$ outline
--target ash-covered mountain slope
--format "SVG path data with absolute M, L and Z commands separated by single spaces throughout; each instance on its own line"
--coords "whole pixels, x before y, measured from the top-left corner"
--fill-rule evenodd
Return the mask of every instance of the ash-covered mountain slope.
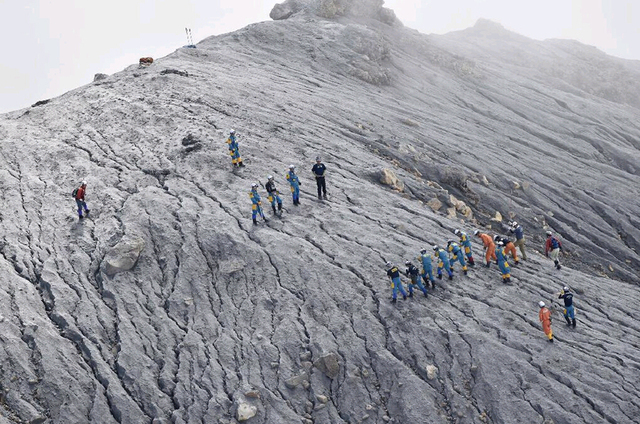
M 252 25 L 237 32 L 201 41 L 196 49 L 181 49 L 141 70 L 136 66 L 32 108 L 0 117 L 1 253 L 0 262 L 1 422 L 102 423 L 232 423 L 255 413 L 247 422 L 280 423 L 553 423 L 634 422 L 640 411 L 640 385 L 637 259 L 638 109 L 584 92 L 561 79 L 546 84 L 536 71 L 512 64 L 510 55 L 484 60 L 474 34 L 432 38 L 377 19 L 346 15 L 327 20 L 302 13 L 286 19 Z M 430 295 L 392 304 L 383 263 L 415 257 L 420 248 L 447 241 L 458 226 L 470 233 L 477 224 L 455 212 L 453 194 L 467 203 L 458 212 L 472 212 L 482 226 L 498 211 L 525 224 L 531 258 L 513 270 L 513 285 L 502 285 L 497 269 L 478 268 L 443 284 Z M 285 193 L 285 217 L 254 227 L 250 218 L 249 185 L 273 173 L 282 192 L 287 193 L 284 171 L 294 162 L 303 180 L 301 206 L 295 209 Z M 539 252 L 545 223 L 561 233 L 572 264 L 557 272 Z M 577 329 L 565 329 L 555 294 L 565 284 L 576 290 Z M 319 153 L 328 167 L 329 202 L 317 202 L 309 168 Z M 556 344 L 547 343 L 536 318 L 539 299 L 555 305 Z M 230 127 L 238 130 L 246 168 L 233 173 L 224 141 Z M 78 223 L 71 191 L 80 179 L 87 179 L 90 217 Z M 404 183 L 404 194 L 379 183 L 381 169 L 392 169 Z M 619 280 L 593 274 L 589 264 L 612 268 Z M 446 204 L 436 213 L 423 204 L 434 197 Z

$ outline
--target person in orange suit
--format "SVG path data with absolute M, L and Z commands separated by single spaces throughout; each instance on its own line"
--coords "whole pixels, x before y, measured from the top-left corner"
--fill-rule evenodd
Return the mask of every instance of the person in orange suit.
M 507 254 L 511 254 L 511 255 L 514 260 L 514 264 L 517 265 L 519 264 L 519 261 L 515 246 L 513 242 L 511 241 L 506 237 L 502 237 L 498 235 L 494 236 L 494 241 L 497 245 L 497 242 L 502 241 L 504 246 L 504 250 L 505 250 Z
M 551 311 L 546 307 L 544 302 L 540 300 L 539 304 L 540 308 L 539 315 L 539 319 L 542 324 L 543 330 L 546 335 L 547 335 L 549 342 L 553 342 L 553 333 L 551 327 Z
M 473 234 L 481 239 L 485 249 L 485 253 L 486 267 L 490 267 L 491 260 L 496 261 L 497 259 L 495 252 L 495 244 L 491 236 L 485 233 L 480 233 L 480 230 L 475 230 Z

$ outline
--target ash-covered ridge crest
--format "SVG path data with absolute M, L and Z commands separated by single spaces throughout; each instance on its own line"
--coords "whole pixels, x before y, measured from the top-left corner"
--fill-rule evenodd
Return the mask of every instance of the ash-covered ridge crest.
M 270 13 L 270 17 L 274 20 L 281 20 L 288 19 L 294 16 L 306 16 L 310 15 L 328 19 L 337 19 L 341 17 L 364 18 L 376 19 L 389 25 L 402 25 L 391 9 L 383 7 L 385 1 L 381 0 L 286 0 L 285 2 L 276 4 Z

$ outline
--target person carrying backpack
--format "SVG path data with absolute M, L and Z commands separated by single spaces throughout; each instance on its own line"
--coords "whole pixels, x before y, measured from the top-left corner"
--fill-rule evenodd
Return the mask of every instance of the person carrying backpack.
M 420 280 L 420 274 L 419 269 L 408 260 L 404 263 L 407 267 L 405 273 L 410 279 L 410 283 L 408 284 L 409 292 L 409 297 L 413 297 L 414 286 L 418 286 L 418 287 L 423 293 L 425 297 L 429 296 L 427 290 Z
M 87 206 L 85 201 L 86 187 L 87 184 L 86 181 L 82 181 L 80 186 L 74 190 L 72 194 L 76 201 L 78 214 L 80 219 L 84 219 L 83 213 L 83 209 L 86 215 L 88 215 L 90 211 Z
M 551 231 L 546 231 L 547 238 L 545 248 L 545 255 L 553 260 L 556 268 L 559 270 L 562 268 L 559 262 L 559 254 L 562 250 L 562 246 L 560 240 L 555 237 Z
M 268 193 L 268 199 L 271 203 L 272 208 L 274 215 L 278 215 L 278 212 L 282 213 L 282 200 L 279 195 L 279 193 L 275 186 L 274 178 L 272 175 L 268 175 L 268 180 L 265 186 Z M 278 207 L 276 212 L 276 202 Z
M 229 149 L 229 153 L 232 159 L 232 163 L 234 167 L 244 167 L 242 159 L 239 152 L 239 146 L 235 130 L 232 129 L 227 140 L 228 147 Z
M 527 260 L 527 256 L 525 250 L 525 239 L 523 227 L 514 221 L 510 223 L 510 227 L 509 231 L 515 235 L 516 239 L 514 246 L 520 249 L 522 259 L 525 261 Z

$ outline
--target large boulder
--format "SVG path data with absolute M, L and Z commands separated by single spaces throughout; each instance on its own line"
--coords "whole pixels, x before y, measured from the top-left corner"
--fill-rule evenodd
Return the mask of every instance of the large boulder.
M 107 275 L 112 276 L 120 272 L 127 271 L 134 267 L 138 259 L 140 254 L 144 248 L 145 244 L 144 239 L 137 237 L 135 238 L 131 238 L 123 239 L 106 254 L 103 263 L 104 271 Z

